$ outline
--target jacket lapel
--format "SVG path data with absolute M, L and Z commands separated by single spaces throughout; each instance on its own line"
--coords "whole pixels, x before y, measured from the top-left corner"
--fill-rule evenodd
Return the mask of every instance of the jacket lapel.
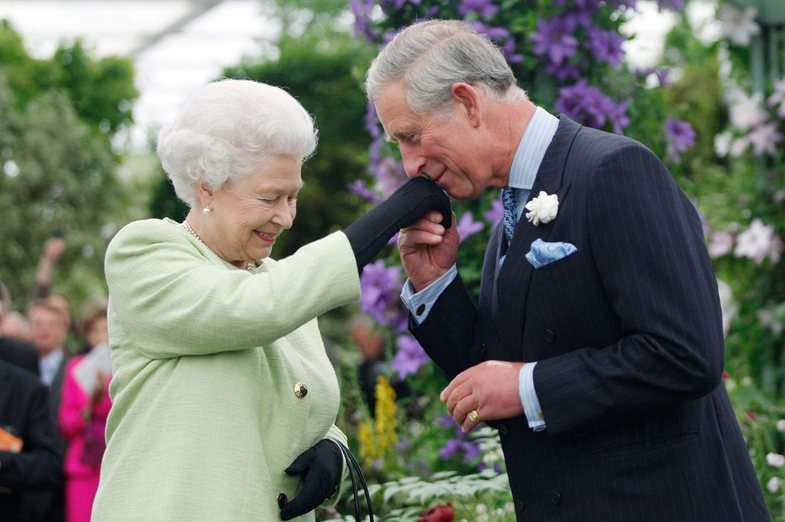
M 503 344 L 510 355 L 517 360 L 522 360 L 524 320 L 529 283 L 534 270 L 532 266 L 524 257 L 535 239 L 540 238 L 547 241 L 554 222 L 535 226 L 526 219 L 525 212 L 516 226 L 515 233 L 507 251 L 505 261 L 499 272 L 497 280 L 498 310 L 498 323 Z M 570 185 L 564 182 L 564 172 L 566 163 L 574 138 L 581 126 L 568 118 L 562 115 L 555 135 L 545 154 L 527 202 L 538 196 L 541 191 L 558 196 L 560 207 L 564 204 Z

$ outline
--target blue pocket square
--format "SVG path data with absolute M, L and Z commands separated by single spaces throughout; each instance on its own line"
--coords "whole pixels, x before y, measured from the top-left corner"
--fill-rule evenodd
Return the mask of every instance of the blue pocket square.
M 546 242 L 539 238 L 531 244 L 531 250 L 524 256 L 536 269 L 559 260 L 572 254 L 578 250 L 573 244 L 562 242 Z

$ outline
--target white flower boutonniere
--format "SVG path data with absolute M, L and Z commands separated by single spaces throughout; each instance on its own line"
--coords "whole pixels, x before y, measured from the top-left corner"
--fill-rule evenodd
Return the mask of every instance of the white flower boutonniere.
M 546 224 L 556 218 L 559 204 L 557 195 L 550 195 L 543 191 L 540 191 L 537 197 L 534 198 L 525 205 L 525 209 L 529 211 L 524 216 L 537 227 L 540 223 Z

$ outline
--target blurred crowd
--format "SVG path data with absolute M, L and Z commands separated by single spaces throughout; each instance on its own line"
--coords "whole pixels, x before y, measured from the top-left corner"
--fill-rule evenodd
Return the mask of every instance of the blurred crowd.
M 103 298 L 87 299 L 75 315 L 68 296 L 52 291 L 54 269 L 66 247 L 65 239 L 54 235 L 45 242 L 37 267 L 36 284 L 28 296 L 11 296 L 4 284 L 0 282 L 0 473 L 0 520 L 10 522 L 81 522 L 90 520 L 92 503 L 98 486 L 101 460 L 105 446 L 106 419 L 111 405 L 107 387 L 111 378 L 111 362 L 108 344 L 106 304 Z M 14 304 L 25 299 L 24 313 Z

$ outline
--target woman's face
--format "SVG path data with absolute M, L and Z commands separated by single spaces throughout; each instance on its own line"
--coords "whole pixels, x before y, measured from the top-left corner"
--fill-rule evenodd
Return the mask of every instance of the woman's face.
M 213 211 L 203 218 L 207 244 L 223 258 L 237 266 L 244 267 L 247 263 L 268 257 L 277 238 L 285 230 L 291 228 L 296 212 L 296 198 L 303 185 L 301 178 L 301 159 L 290 156 L 275 156 L 265 163 L 264 167 L 239 181 L 227 183 L 214 193 L 210 205 Z
M 91 348 L 108 341 L 108 336 L 107 319 L 103 316 L 99 316 L 91 323 L 86 335 L 86 339 Z

